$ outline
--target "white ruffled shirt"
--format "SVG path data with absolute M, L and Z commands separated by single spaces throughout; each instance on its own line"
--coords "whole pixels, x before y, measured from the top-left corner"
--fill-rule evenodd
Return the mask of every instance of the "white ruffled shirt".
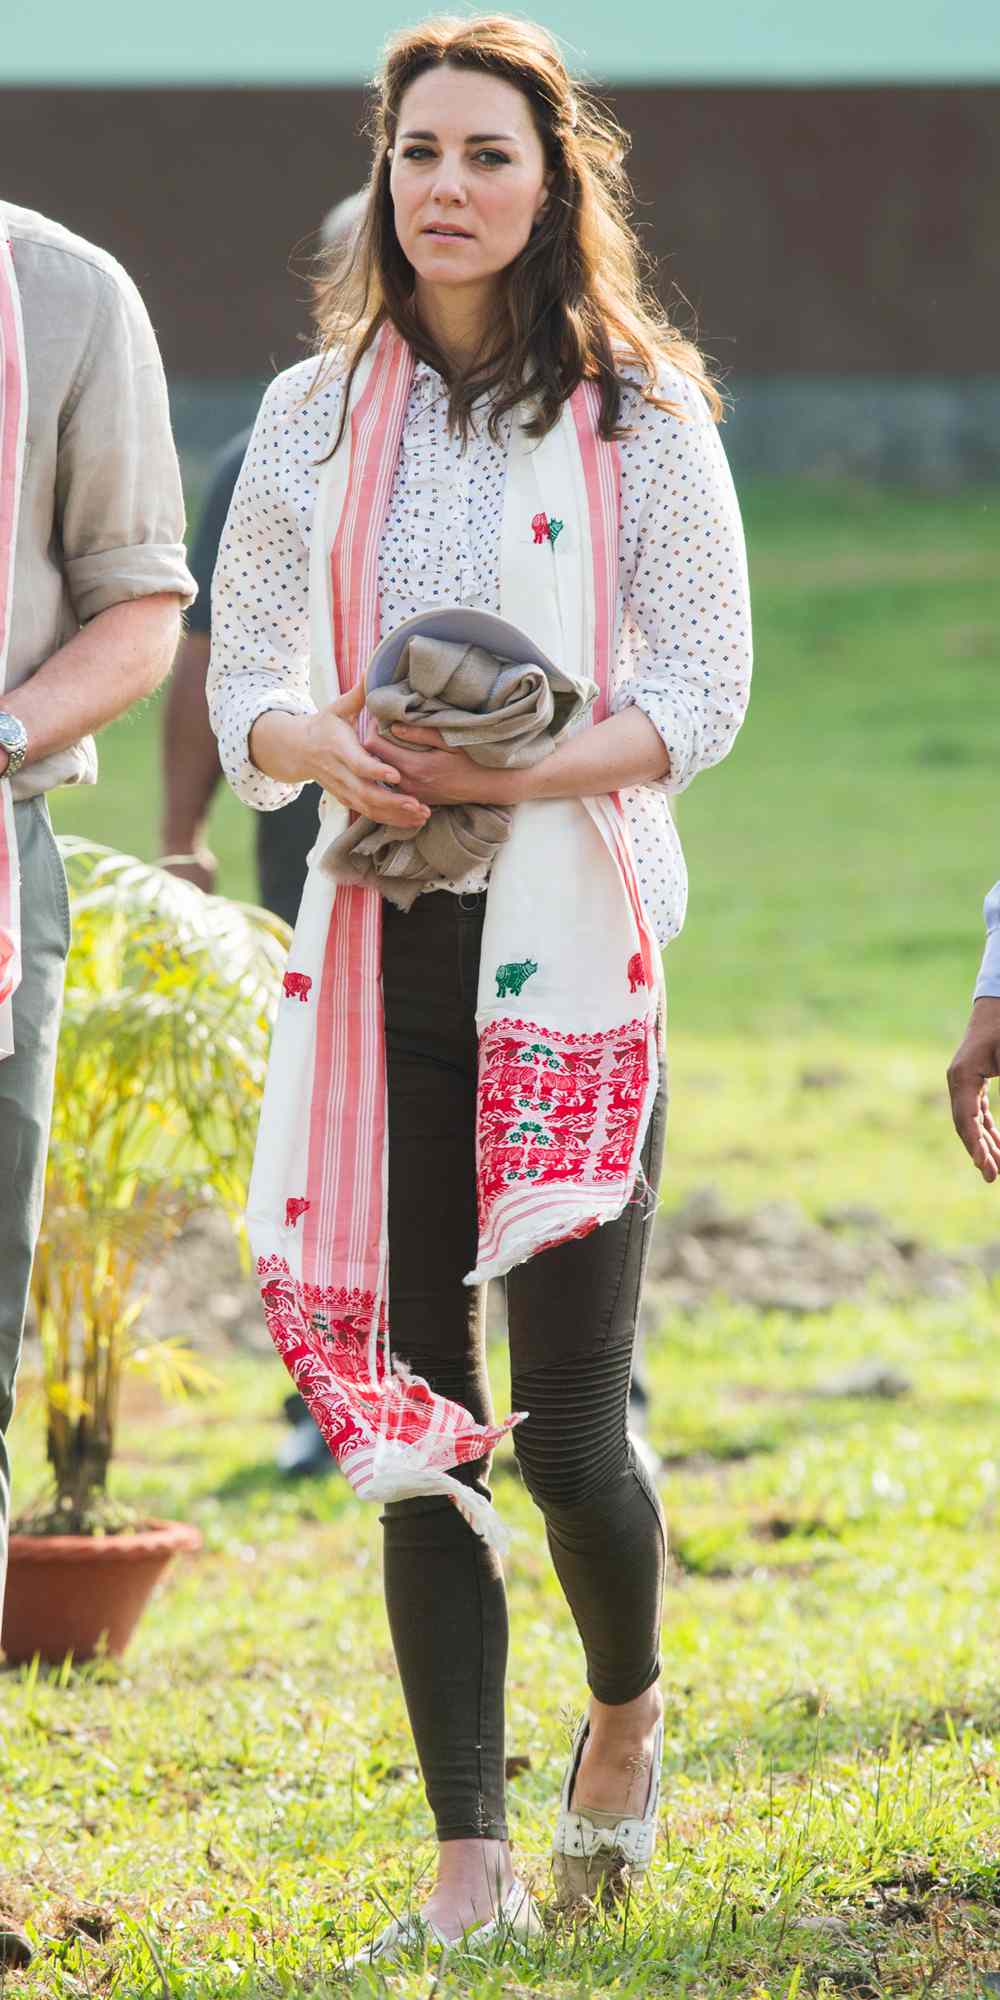
M 649 405 L 635 387 L 627 391 L 623 416 L 634 434 L 620 444 L 622 493 L 618 634 L 612 677 L 612 713 L 635 703 L 652 722 L 671 757 L 667 778 L 622 792 L 641 891 L 653 930 L 663 945 L 682 928 L 687 896 L 686 870 L 668 798 L 728 753 L 746 711 L 752 660 L 746 556 L 738 505 L 719 435 L 699 392 L 679 372 L 664 370 L 659 386 L 684 412 L 683 419 Z M 310 714 L 308 600 L 309 544 L 319 469 L 339 424 L 343 378 L 332 378 L 307 402 L 317 365 L 310 359 L 278 375 L 264 396 L 223 533 L 213 584 L 209 705 L 225 774 L 241 800 L 261 811 L 288 804 L 300 788 L 268 778 L 250 760 L 247 741 L 254 720 L 269 709 Z M 441 377 L 422 360 L 416 364 L 396 474 L 380 547 L 378 579 L 383 633 L 429 606 L 454 603 L 500 613 L 499 552 L 510 415 L 495 445 L 482 419 L 465 447 L 447 425 L 447 391 Z M 471 877 L 451 890 L 482 887 L 485 877 Z

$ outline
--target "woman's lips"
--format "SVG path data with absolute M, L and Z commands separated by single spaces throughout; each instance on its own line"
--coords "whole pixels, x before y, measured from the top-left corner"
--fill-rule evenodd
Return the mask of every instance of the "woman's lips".
M 435 235 L 440 238 L 451 240 L 471 240 L 471 233 L 460 230 L 434 225 L 425 226 L 423 233 Z

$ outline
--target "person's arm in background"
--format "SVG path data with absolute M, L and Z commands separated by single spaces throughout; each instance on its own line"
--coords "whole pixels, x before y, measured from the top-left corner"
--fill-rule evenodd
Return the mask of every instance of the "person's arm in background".
M 153 330 L 138 291 L 119 269 L 107 276 L 105 293 L 76 390 L 61 424 L 56 487 L 56 523 L 69 593 L 81 630 L 55 652 L 30 678 L 4 696 L 4 706 L 24 723 L 28 738 L 26 767 L 80 740 L 122 714 L 133 702 L 152 693 L 168 672 L 180 632 L 181 610 L 195 594 L 183 547 L 184 509 L 162 367 Z
M 972 1011 L 966 1033 L 947 1071 L 953 1118 L 957 1132 L 984 1180 L 991 1184 L 1000 1178 L 1000 1134 L 989 1104 L 988 1080 L 1000 1075 L 1000 881 L 985 898 L 984 913 L 987 929 L 987 942 L 975 990 Z
M 242 435 L 227 447 L 212 476 L 189 561 L 198 586 L 198 597 L 191 611 L 169 684 L 161 730 L 162 812 L 160 845 L 165 867 L 210 893 L 216 886 L 217 863 L 205 841 L 205 821 L 221 775 L 217 744 L 209 717 L 206 689 L 211 643 L 211 587 L 221 536 L 246 449 L 248 434 Z

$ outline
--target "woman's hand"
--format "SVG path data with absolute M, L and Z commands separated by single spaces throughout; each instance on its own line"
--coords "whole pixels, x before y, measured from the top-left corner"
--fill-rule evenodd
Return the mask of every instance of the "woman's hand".
M 361 745 L 355 721 L 364 706 L 365 694 L 363 683 L 308 718 L 270 711 L 257 718 L 250 733 L 250 756 L 264 773 L 286 782 L 316 781 L 353 813 L 413 832 L 429 818 L 429 808 L 400 788 L 400 777 L 393 765 Z
M 392 763 L 400 779 L 415 798 L 432 807 L 464 803 L 510 806 L 515 803 L 517 772 L 489 769 L 478 764 L 465 751 L 449 749 L 437 730 L 416 725 L 397 724 L 391 736 L 378 735 L 379 754 Z

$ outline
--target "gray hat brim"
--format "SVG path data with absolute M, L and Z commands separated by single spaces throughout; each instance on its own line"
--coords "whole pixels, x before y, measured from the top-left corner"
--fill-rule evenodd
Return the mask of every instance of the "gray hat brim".
M 520 664 L 534 664 L 544 669 L 557 687 L 568 689 L 575 685 L 538 647 L 527 633 L 512 623 L 487 612 L 460 606 L 448 606 L 419 612 L 398 626 L 381 640 L 370 661 L 364 678 L 369 689 L 391 682 L 401 654 L 412 637 L 423 636 L 481 647 L 501 659 Z

